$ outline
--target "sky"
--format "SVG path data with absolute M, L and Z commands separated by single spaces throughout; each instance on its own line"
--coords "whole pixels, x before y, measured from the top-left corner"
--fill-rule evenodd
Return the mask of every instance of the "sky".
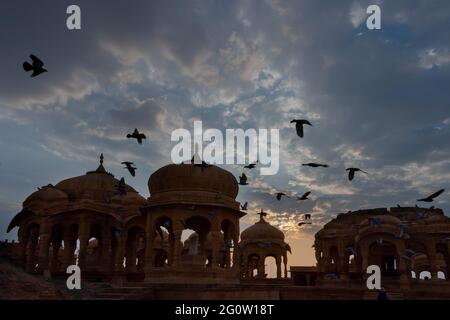
M 311 247 L 315 233 L 338 213 L 353 210 L 401 205 L 414 206 L 417 199 L 449 186 L 450 172 L 450 6 L 447 0 L 345 1 L 303 0 L 217 1 L 39 1 L 3 0 L 0 4 L 0 210 L 0 239 L 15 239 L 17 234 L 5 234 L 8 223 L 21 208 L 22 201 L 38 187 L 83 174 L 97 167 L 100 152 L 105 156 L 105 167 L 117 177 L 125 176 L 128 183 L 145 197 L 149 196 L 147 181 L 153 171 L 171 162 L 170 153 L 175 144 L 170 139 L 172 131 L 179 128 L 192 129 L 195 120 L 202 120 L 204 128 L 280 129 L 280 171 L 274 176 L 260 176 L 257 171 L 248 172 L 250 186 L 241 187 L 237 200 L 249 203 L 248 215 L 241 220 L 241 231 L 259 219 L 255 213 L 261 208 L 268 212 L 267 220 L 284 231 L 293 250 L 290 265 L 313 265 L 315 261 Z M 31 52 L 41 58 L 49 72 L 32 79 L 21 66 Z M 76 3 L 81 9 L 81 30 L 68 30 L 66 26 L 66 7 Z M 373 3 L 381 7 L 381 30 L 368 30 L 366 8 Z M 276 201 L 273 194 L 276 190 L 298 195 L 312 190 L 311 200 L 300 203 L 291 197 Z M 291 119 L 309 119 L 315 126 L 306 128 L 304 140 L 296 135 Z M 123 137 L 137 127 L 148 136 L 142 146 Z M 370 174 L 359 174 L 353 182 L 347 181 L 345 167 L 360 167 Z M 119 163 L 132 160 L 138 168 L 137 177 L 130 178 Z M 450 196 L 447 190 L 434 205 L 450 213 Z M 305 213 L 311 213 L 313 224 L 300 228 L 296 225 Z M 301 167 L 306 162 L 328 163 L 329 169 Z M 221 165 L 238 177 L 242 172 L 242 165 Z

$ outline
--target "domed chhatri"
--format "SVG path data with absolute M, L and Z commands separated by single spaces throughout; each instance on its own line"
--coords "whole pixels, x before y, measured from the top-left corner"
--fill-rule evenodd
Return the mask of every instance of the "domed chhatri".
M 243 265 L 241 277 L 245 279 L 255 279 L 253 278 L 263 279 L 267 277 L 265 261 L 269 257 L 275 258 L 276 272 L 276 277 L 279 279 L 283 277 L 287 279 L 287 253 L 291 251 L 288 244 L 284 242 L 284 236 L 283 232 L 268 223 L 264 218 L 267 214 L 261 209 L 259 221 L 245 230 L 241 234 L 241 241 L 239 244 Z M 284 265 L 284 270 L 281 269 L 282 262 Z
M 159 204 L 167 202 L 188 201 L 194 203 L 206 203 L 211 202 L 215 203 L 218 199 L 225 204 L 235 209 L 239 210 L 239 205 L 235 200 L 238 193 L 238 186 L 236 178 L 229 172 L 214 165 L 210 165 L 203 167 L 199 165 L 181 163 L 183 164 L 170 164 L 159 169 L 150 176 L 148 184 L 149 190 L 151 195 L 150 202 Z
M 267 222 L 261 217 L 259 221 L 253 225 L 246 229 L 241 233 L 241 242 L 248 241 L 262 241 L 269 240 L 284 241 L 284 235 L 282 231 L 271 225 Z

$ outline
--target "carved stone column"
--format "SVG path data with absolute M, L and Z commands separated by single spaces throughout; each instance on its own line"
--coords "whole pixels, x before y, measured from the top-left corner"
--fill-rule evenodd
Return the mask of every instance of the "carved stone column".
M 51 229 L 50 223 L 48 220 L 44 220 L 41 225 L 39 231 L 39 243 L 38 264 L 38 268 L 39 272 L 43 272 L 44 270 L 48 270 L 49 266 L 48 256 L 49 250 L 50 233 Z
M 80 246 L 78 256 L 78 266 L 80 267 L 81 271 L 82 272 L 84 271 L 83 270 L 86 266 L 86 259 L 87 249 L 89 241 L 90 231 L 90 227 L 88 221 L 84 218 L 82 218 L 80 222 L 79 229 L 78 237 L 80 244 Z
M 277 269 L 276 273 L 277 279 L 281 279 L 281 257 L 278 255 L 276 258 L 276 271 Z

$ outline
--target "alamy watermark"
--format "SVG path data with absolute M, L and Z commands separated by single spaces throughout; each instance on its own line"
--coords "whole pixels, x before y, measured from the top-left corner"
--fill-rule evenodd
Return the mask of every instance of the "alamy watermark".
M 193 153 L 198 154 L 201 160 L 209 164 L 236 164 L 243 165 L 249 163 L 256 163 L 258 160 L 261 175 L 275 175 L 279 169 L 279 129 L 248 129 L 244 131 L 243 129 L 226 129 L 224 134 L 218 129 L 211 128 L 203 131 L 202 121 L 194 121 L 194 130 L 193 135 L 186 129 L 181 128 L 173 131 L 171 137 L 171 142 L 179 142 L 172 148 L 171 155 L 171 159 L 173 163 L 181 163 L 190 160 Z

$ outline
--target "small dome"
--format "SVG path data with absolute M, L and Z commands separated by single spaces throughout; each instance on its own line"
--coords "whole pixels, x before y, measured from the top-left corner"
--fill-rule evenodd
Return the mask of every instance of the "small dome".
M 259 221 L 252 226 L 244 230 L 241 234 L 241 241 L 248 240 L 277 240 L 284 241 L 284 235 L 282 231 L 271 225 L 263 219 Z
M 69 197 L 70 202 L 84 199 L 94 200 L 92 201 L 110 202 L 112 198 L 118 195 L 119 180 L 115 179 L 113 175 L 105 170 L 101 163 L 97 170 L 88 172 L 84 175 L 71 178 L 62 181 L 57 184 L 56 187 L 64 191 Z M 128 185 L 125 185 L 125 190 L 128 196 L 128 193 L 133 194 L 136 200 L 142 201 L 145 199 L 139 195 L 136 190 Z M 130 195 L 125 198 L 131 199 Z
M 235 200 L 238 193 L 238 186 L 236 178 L 230 172 L 213 165 L 206 167 L 197 166 L 192 164 L 181 164 L 170 164 L 159 169 L 150 176 L 148 183 L 149 191 L 152 196 L 159 193 L 170 192 L 197 191 L 204 191 L 223 194 Z
M 394 216 L 392 215 L 387 214 L 383 215 L 378 215 L 370 217 L 371 218 L 376 219 L 381 224 L 393 225 L 397 225 L 401 223 L 401 220 Z M 369 217 L 361 222 L 360 226 L 368 225 L 369 223 Z
M 444 216 L 446 215 L 434 214 L 436 215 L 432 215 L 426 219 L 426 222 L 429 223 L 444 223 L 448 222 L 448 217 Z
M 51 202 L 58 202 L 62 201 L 63 202 L 68 200 L 68 197 L 66 193 L 51 185 L 49 185 L 44 187 L 33 193 L 28 197 L 27 197 L 23 203 L 23 207 L 27 207 L 37 202 L 42 202 L 46 203 Z

